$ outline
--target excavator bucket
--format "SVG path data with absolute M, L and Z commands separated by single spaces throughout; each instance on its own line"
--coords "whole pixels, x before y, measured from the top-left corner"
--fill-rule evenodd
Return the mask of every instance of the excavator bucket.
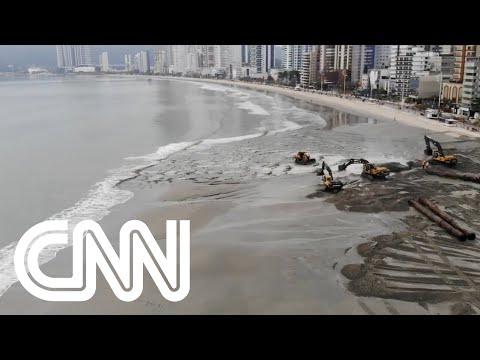
M 338 167 L 339 172 L 340 171 L 342 171 L 346 170 L 347 165 L 345 164 L 340 164 Z

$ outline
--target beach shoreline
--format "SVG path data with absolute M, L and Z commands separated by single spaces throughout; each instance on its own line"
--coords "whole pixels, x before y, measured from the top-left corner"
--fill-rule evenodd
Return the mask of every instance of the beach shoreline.
M 205 79 L 172 77 L 168 76 L 162 76 L 160 77 L 149 77 L 153 79 L 159 79 L 197 82 L 201 82 L 221 85 L 234 86 L 259 91 L 268 91 L 323 106 L 329 107 L 356 115 L 370 118 L 374 118 L 399 122 L 409 126 L 426 129 L 432 132 L 441 132 L 456 138 L 460 136 L 466 136 L 474 138 L 480 138 L 480 133 L 467 130 L 460 127 L 447 127 L 443 124 L 434 120 L 430 120 L 420 115 L 405 111 L 400 109 L 396 109 L 383 105 L 375 104 L 371 104 L 358 99 L 348 99 L 331 95 L 322 94 L 303 91 L 296 91 L 290 88 L 285 88 L 276 86 L 248 83 L 237 81 Z
M 299 99 L 290 103 L 318 116 L 322 106 L 335 110 L 331 113 L 325 112 L 321 121 L 284 132 L 266 131 L 264 135 L 233 142 L 219 142 L 214 146 L 195 152 L 191 149 L 173 153 L 136 177 L 117 185 L 136 194 L 131 200 L 114 208 L 101 222 L 109 238 L 116 239 L 122 223 L 134 218 L 145 222 L 162 248 L 165 235 L 165 219 L 189 219 L 191 223 L 191 291 L 184 301 L 173 303 L 164 300 L 148 273 L 144 273 L 144 289 L 139 299 L 130 303 L 120 302 L 114 295 L 102 274 L 97 273 L 97 290 L 92 300 L 81 303 L 49 303 L 32 298 L 18 282 L 0 299 L 0 313 L 85 314 L 290 314 L 448 314 L 452 303 L 462 304 L 459 299 L 471 290 L 450 288 L 450 282 L 438 277 L 436 269 L 457 270 L 454 281 L 459 282 L 479 268 L 476 264 L 465 264 L 464 258 L 477 255 L 476 244 L 463 244 L 451 253 L 450 248 L 458 246 L 435 223 L 431 224 L 418 217 L 405 224 L 404 217 L 414 216 L 405 199 L 421 192 L 447 206 L 454 207 L 464 216 L 468 225 L 475 229 L 474 214 L 470 215 L 480 194 L 480 189 L 468 184 L 452 181 L 441 182 L 416 168 L 397 174 L 393 181 L 380 184 L 359 178 L 360 167 L 353 173 L 337 172 L 333 165 L 358 154 L 374 161 L 399 161 L 404 163 L 423 153 L 422 128 L 438 133 L 438 140 L 470 157 L 472 147 L 478 148 L 478 142 L 453 138 L 475 136 L 408 113 L 397 115 L 401 111 L 346 99 L 267 86 L 219 80 L 149 77 L 156 80 L 173 80 L 231 86 Z M 304 147 L 313 150 L 318 161 L 324 160 L 334 168 L 334 174 L 348 185 L 336 195 L 324 193 L 321 178 L 314 173 L 317 168 L 293 164 L 290 153 Z M 56 259 L 42 267 L 47 274 L 62 275 L 71 265 L 71 247 L 60 251 Z M 332 122 L 338 114 L 352 119 L 333 128 L 321 126 L 323 121 Z M 411 243 L 438 259 L 434 267 L 418 259 L 422 254 Z M 368 259 L 357 250 L 362 243 L 369 250 Z M 447 301 L 438 301 L 440 292 L 453 293 Z M 366 122 L 366 117 L 383 121 Z M 296 109 L 294 115 L 307 116 Z M 222 89 L 220 103 L 227 92 Z M 459 166 L 469 166 L 463 159 Z M 418 272 L 427 274 L 419 280 Z M 470 265 L 465 274 L 459 271 Z

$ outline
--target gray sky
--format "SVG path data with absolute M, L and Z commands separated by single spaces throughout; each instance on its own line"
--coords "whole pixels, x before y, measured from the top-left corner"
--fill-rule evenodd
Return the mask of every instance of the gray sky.
M 0 69 L 4 68 L 11 64 L 18 66 L 30 65 L 45 66 L 56 66 L 56 50 L 55 45 L 0 45 Z M 108 51 L 109 55 L 109 62 L 113 64 L 118 64 L 123 63 L 123 54 L 132 54 L 142 50 L 153 50 L 155 45 L 93 45 L 93 54 L 92 54 L 94 62 L 98 62 L 98 54 L 103 51 Z

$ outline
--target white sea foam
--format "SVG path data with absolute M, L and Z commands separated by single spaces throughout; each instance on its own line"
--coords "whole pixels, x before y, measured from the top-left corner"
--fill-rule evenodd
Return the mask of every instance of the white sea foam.
M 116 187 L 121 182 L 136 177 L 141 170 L 173 154 L 190 148 L 199 149 L 216 145 L 247 140 L 276 133 L 301 128 L 299 124 L 289 120 L 279 120 L 275 117 L 273 121 L 273 127 L 277 129 L 266 132 L 260 132 L 236 137 L 212 139 L 207 139 L 195 142 L 185 142 L 168 144 L 159 148 L 156 152 L 142 156 L 127 157 L 126 160 L 135 162 L 134 164 L 125 166 L 112 171 L 110 176 L 95 184 L 87 194 L 71 207 L 51 216 L 47 220 L 69 220 L 70 229 L 80 221 L 88 219 L 98 221 L 110 213 L 112 207 L 126 202 L 134 196 L 132 192 Z M 0 296 L 4 294 L 11 285 L 17 281 L 13 261 L 16 245 L 16 241 L 0 249 Z M 239 108 L 249 110 L 249 114 L 270 115 L 264 108 L 249 101 L 237 104 Z M 53 259 L 58 251 L 65 247 L 56 246 L 44 249 L 38 263 L 43 264 Z M 219 86 L 201 84 L 202 88 L 215 91 L 229 91 L 241 97 L 250 97 L 247 93 Z
M 271 114 L 268 112 L 262 107 L 249 101 L 245 101 L 245 102 L 238 103 L 237 106 L 238 108 L 247 110 L 249 114 L 259 115 L 263 115 L 267 116 Z
M 160 160 L 165 158 L 172 154 L 186 149 L 198 143 L 199 142 L 182 142 L 176 143 L 169 144 L 165 146 L 159 147 L 157 151 L 153 153 L 141 156 L 131 157 L 127 157 L 126 160 L 137 160 L 141 159 L 148 160 Z

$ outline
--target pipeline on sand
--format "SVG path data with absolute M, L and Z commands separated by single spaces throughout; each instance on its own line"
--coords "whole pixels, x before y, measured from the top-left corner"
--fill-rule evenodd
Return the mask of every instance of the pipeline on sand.
M 452 178 L 459 179 L 466 181 L 477 182 L 475 183 L 480 183 L 480 175 L 476 174 L 468 173 L 464 173 L 453 171 L 449 171 L 445 170 L 435 169 L 428 167 L 429 168 L 425 168 L 425 170 L 428 174 Z
M 419 197 L 418 201 L 423 205 L 426 206 L 433 212 L 454 227 L 460 231 L 470 240 L 474 240 L 476 237 L 475 233 L 466 229 L 461 227 L 450 215 L 440 209 L 434 204 L 431 201 L 424 197 Z
M 448 232 L 448 233 L 462 241 L 466 241 L 466 235 L 456 228 L 451 225 L 440 217 L 436 215 L 423 206 L 414 199 L 410 199 L 408 202 L 410 205 L 423 214 L 431 220 L 435 222 Z

